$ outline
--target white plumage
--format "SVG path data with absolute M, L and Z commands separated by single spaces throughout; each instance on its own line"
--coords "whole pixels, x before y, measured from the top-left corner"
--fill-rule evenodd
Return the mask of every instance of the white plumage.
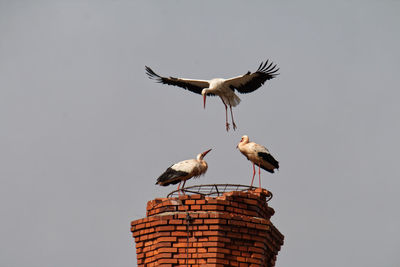
M 146 66 L 146 72 L 149 77 L 156 80 L 157 82 L 169 85 L 178 86 L 203 96 L 203 106 L 206 107 L 206 96 L 213 96 L 218 95 L 221 99 L 225 107 L 226 117 L 226 130 L 229 130 L 228 116 L 227 109 L 229 105 L 232 123 L 234 131 L 237 128 L 233 116 L 232 108 L 238 105 L 241 100 L 235 93 L 235 90 L 241 93 L 249 93 L 254 91 L 263 85 L 265 81 L 273 78 L 278 75 L 277 71 L 280 70 L 272 62 L 268 65 L 268 60 L 264 63 L 262 62 L 256 72 L 252 73 L 249 70 L 246 74 L 228 79 L 217 78 L 209 80 L 201 80 L 167 77 L 163 77 L 157 74 L 150 68 Z
M 206 173 L 208 166 L 207 162 L 203 160 L 207 153 L 208 153 L 212 150 L 210 149 L 206 151 L 197 155 L 196 159 L 190 159 L 178 162 L 179 163 L 174 164 L 168 168 L 164 173 L 159 176 L 156 183 L 162 186 L 166 186 L 171 184 L 175 184 L 179 183 L 177 191 L 181 192 L 179 190 L 181 182 L 184 181 L 182 188 L 183 189 L 185 184 L 187 180 L 193 177 L 197 177 L 202 175 Z
M 260 169 L 261 168 L 271 173 L 274 173 L 274 169 L 279 169 L 279 163 L 270 153 L 267 148 L 261 145 L 257 144 L 253 142 L 249 142 L 249 137 L 246 135 L 244 135 L 239 143 L 237 147 L 243 155 L 245 155 L 248 160 L 252 162 L 253 166 L 253 175 L 251 185 L 252 187 L 253 183 L 255 174 L 255 164 L 259 166 L 259 185 L 261 188 Z

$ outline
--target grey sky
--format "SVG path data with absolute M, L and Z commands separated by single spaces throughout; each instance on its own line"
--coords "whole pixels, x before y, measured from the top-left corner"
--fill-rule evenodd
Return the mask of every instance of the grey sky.
M 4 1 L 0 2 L 0 191 L 0 266 L 96 266 L 136 266 L 136 254 L 129 227 L 130 221 L 145 216 L 146 201 L 163 196 L 176 188 L 154 186 L 155 180 L 170 164 L 192 157 L 209 148 L 213 148 L 206 159 L 209 165 L 208 173 L 198 180 L 190 180 L 187 185 L 206 183 L 251 183 L 252 166 L 235 147 L 244 133 L 251 139 L 268 147 L 282 167 L 277 174 L 262 173 L 263 186 L 275 193 L 270 205 L 277 211 L 271 220 L 285 236 L 285 243 L 278 257 L 277 266 L 351 267 L 400 266 L 399 200 L 400 174 L 398 166 L 399 137 L 400 1 L 159 1 Z M 173 87 L 157 84 L 146 78 L 143 65 L 151 66 L 158 74 L 203 79 L 235 76 L 257 68 L 259 63 L 269 58 L 280 66 L 280 75 L 252 94 L 240 95 L 242 102 L 234 111 L 238 129 L 227 133 L 224 128 L 224 107 L 218 98 L 210 98 L 204 111 L 201 96 Z

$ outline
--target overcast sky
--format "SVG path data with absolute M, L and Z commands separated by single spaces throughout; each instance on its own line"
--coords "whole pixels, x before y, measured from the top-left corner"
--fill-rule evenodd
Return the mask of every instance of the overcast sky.
M 218 183 L 236 183 L 249 185 L 253 167 L 235 147 L 243 134 L 248 134 L 251 140 L 266 146 L 280 163 L 280 170 L 277 174 L 262 173 L 263 186 L 275 194 L 270 203 L 276 212 L 271 221 L 285 236 L 285 243 L 278 256 L 277 266 L 350 267 L 397 267 L 400 263 L 399 155 L 400 117 L 399 92 L 400 48 L 400 1 L 63 1 L 0 1 L 0 265 L 7 267 L 70 267 L 136 266 L 135 244 L 130 232 L 130 221 L 144 217 L 147 201 L 167 195 L 176 186 L 162 187 L 154 185 L 157 177 L 173 163 L 190 158 L 209 148 L 214 148 L 206 157 L 209 167 L 208 173 L 199 179 L 188 181 L 187 185 Z M 210 98 L 204 111 L 201 96 L 179 88 L 158 84 L 146 77 L 143 66 L 148 65 L 161 75 L 203 79 L 219 77 L 227 78 L 256 70 L 260 62 L 269 59 L 280 67 L 280 75 L 251 94 L 239 95 L 243 101 L 234 110 L 238 130 L 226 133 L 224 123 L 225 117 L 223 103 L 217 98 Z

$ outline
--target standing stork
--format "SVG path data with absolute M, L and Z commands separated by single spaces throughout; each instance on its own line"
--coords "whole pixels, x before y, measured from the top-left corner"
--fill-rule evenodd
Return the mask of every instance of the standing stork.
M 171 166 L 162 174 L 158 178 L 156 183 L 162 186 L 166 186 L 171 184 L 175 184 L 179 183 L 177 190 L 179 195 L 180 195 L 179 189 L 182 181 L 184 181 L 181 191 L 183 189 L 187 180 L 193 177 L 198 177 L 206 173 L 208 167 L 207 162 L 203 160 L 207 153 L 208 153 L 212 150 L 210 149 L 206 151 L 197 155 L 196 159 L 190 159 L 179 162 Z
M 257 164 L 259 168 L 259 187 L 261 187 L 260 168 L 262 168 L 270 173 L 274 173 L 274 169 L 279 169 L 279 163 L 270 153 L 267 148 L 261 145 L 257 144 L 253 142 L 249 142 L 249 137 L 245 134 L 241 139 L 241 140 L 237 146 L 242 154 L 245 155 L 248 160 L 252 162 L 253 166 L 253 175 L 252 179 L 251 186 L 252 187 L 255 175 L 255 164 Z
M 256 72 L 251 73 L 249 70 L 246 74 L 228 79 L 218 78 L 207 80 L 199 80 L 169 77 L 163 77 L 157 74 L 149 67 L 145 66 L 146 72 L 149 78 L 153 79 L 160 83 L 171 85 L 178 86 L 195 93 L 203 95 L 203 106 L 206 107 L 206 96 L 213 96 L 218 95 L 221 99 L 225 107 L 226 117 L 226 130 L 229 131 L 228 114 L 227 109 L 229 105 L 232 123 L 234 131 L 237 128 L 233 116 L 232 108 L 238 105 L 241 100 L 235 93 L 235 89 L 241 94 L 253 92 L 264 84 L 266 80 L 269 80 L 278 75 L 276 65 L 272 63 L 268 64 L 268 59 L 265 63 L 261 63 Z

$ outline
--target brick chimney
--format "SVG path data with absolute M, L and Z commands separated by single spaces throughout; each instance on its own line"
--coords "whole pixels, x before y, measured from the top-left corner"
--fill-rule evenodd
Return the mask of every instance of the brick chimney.
M 259 266 L 274 267 L 278 252 L 283 244 L 284 237 L 269 220 L 275 211 L 266 203 L 273 195 L 266 190 L 260 188 L 255 190 L 225 192 L 216 197 L 206 196 L 202 194 L 182 195 L 178 197 L 157 198 L 147 203 L 147 218 L 131 221 L 131 230 L 135 239 L 138 266 L 193 266 Z

